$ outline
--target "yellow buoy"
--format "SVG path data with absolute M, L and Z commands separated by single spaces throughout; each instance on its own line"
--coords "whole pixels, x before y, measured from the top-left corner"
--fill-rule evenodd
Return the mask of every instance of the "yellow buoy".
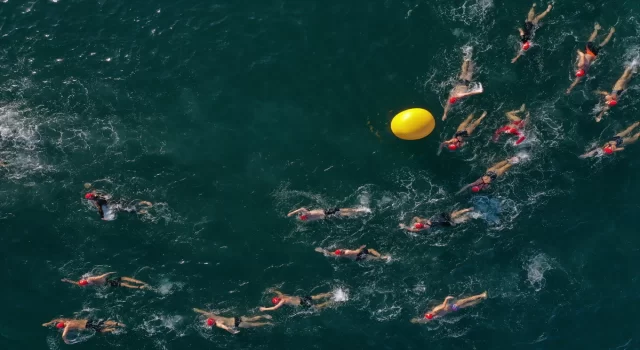
M 421 139 L 429 135 L 435 129 L 435 120 L 430 112 L 424 109 L 418 108 L 412 108 L 398 113 L 393 119 L 391 123 L 391 129 L 394 135 L 403 140 L 416 140 Z

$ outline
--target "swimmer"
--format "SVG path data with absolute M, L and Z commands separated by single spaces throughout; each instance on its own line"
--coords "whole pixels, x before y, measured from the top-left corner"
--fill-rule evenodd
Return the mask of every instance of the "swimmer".
M 124 287 L 134 289 L 148 289 L 150 288 L 148 284 L 144 282 L 134 279 L 130 277 L 121 277 L 111 278 L 110 276 L 117 272 L 109 272 L 98 276 L 88 277 L 86 279 L 82 279 L 78 281 L 74 281 L 66 278 L 61 280 L 61 281 L 77 285 L 82 287 L 89 286 L 103 286 L 120 287 Z
M 438 215 L 429 219 L 418 217 L 414 217 L 411 221 L 409 226 L 404 225 L 403 223 L 399 224 L 399 228 L 412 232 L 418 232 L 436 227 L 449 227 L 466 222 L 471 218 L 469 214 L 473 212 L 474 208 L 468 208 L 448 213 L 441 213 Z
M 386 259 L 390 259 L 390 256 L 386 255 L 384 256 L 380 254 L 380 253 L 373 249 L 367 249 L 365 244 L 364 245 L 355 250 L 343 249 L 337 249 L 334 251 L 330 251 L 319 247 L 314 250 L 327 256 L 332 256 L 348 258 L 356 261 L 371 260 Z
M 250 328 L 266 326 L 270 326 L 274 324 L 267 322 L 254 322 L 263 319 L 272 319 L 271 315 L 260 315 L 252 317 L 244 317 L 246 316 L 227 318 L 199 309 L 195 308 L 192 310 L 207 317 L 206 321 L 207 325 L 213 327 L 214 325 L 219 328 L 223 329 L 232 334 L 236 334 L 240 332 L 236 328 Z
M 586 46 L 585 53 L 584 53 L 577 49 L 578 58 L 577 56 L 577 70 L 575 74 L 576 77 L 571 86 L 567 89 L 566 94 L 569 94 L 575 86 L 580 83 L 582 79 L 586 74 L 599 53 L 600 49 L 610 41 L 615 31 L 614 27 L 611 28 L 606 38 L 598 45 L 594 43 L 599 30 L 603 28 L 596 22 L 593 32 L 589 38 Z
M 348 217 L 353 216 L 364 213 L 370 213 L 370 210 L 367 208 L 345 208 L 321 209 L 315 209 L 311 210 L 304 208 L 299 208 L 287 214 L 287 217 L 290 217 L 294 215 L 298 215 L 298 219 L 302 221 L 312 221 L 319 220 L 331 217 Z
M 635 143 L 640 136 L 640 132 L 638 132 L 634 135 L 630 137 L 626 137 L 636 128 L 640 125 L 640 122 L 636 122 L 623 131 L 617 134 L 601 147 L 590 151 L 580 156 L 580 158 L 586 158 L 604 154 L 609 155 L 614 154 L 612 153 L 622 151 L 626 148 L 624 146 Z
M 627 87 L 628 83 L 632 77 L 636 72 L 635 64 L 633 64 L 626 68 L 622 76 L 618 80 L 615 84 L 611 93 L 610 94 L 604 91 L 596 91 L 597 94 L 604 96 L 604 100 L 605 105 L 600 113 L 596 118 L 596 122 L 600 122 L 605 113 L 609 111 L 610 108 L 616 106 L 621 95 Z
M 59 329 L 63 329 L 62 338 L 66 344 L 71 344 L 67 337 L 69 331 L 76 330 L 80 331 L 85 330 L 93 330 L 97 333 L 114 333 L 119 328 L 125 327 L 125 325 L 121 323 L 109 320 L 78 319 L 59 318 L 43 324 L 41 326 L 47 327 L 54 326 Z
M 515 145 L 519 145 L 527 138 L 523 135 L 522 131 L 526 125 L 529 121 L 530 117 L 530 113 L 526 109 L 525 103 L 519 109 L 507 112 L 506 111 L 506 115 L 509 120 L 508 124 L 496 130 L 493 137 L 493 141 L 497 142 L 501 134 L 509 134 L 514 135 L 519 137 L 515 144 Z M 526 116 L 524 120 L 520 118 L 517 114 L 520 113 L 524 113 L 526 110 Z
M 453 105 L 462 98 L 474 95 L 481 94 L 483 91 L 482 85 L 479 85 L 479 88 L 472 88 L 471 83 L 472 83 L 474 67 L 475 66 L 470 57 L 464 57 L 461 72 L 458 78 L 458 81 L 450 93 L 445 105 L 442 121 L 446 120 L 449 111 L 452 105 Z
M 518 163 L 520 159 L 516 156 L 509 159 L 504 160 L 496 164 L 489 168 L 483 176 L 474 182 L 463 187 L 457 194 L 461 193 L 471 187 L 472 192 L 476 193 L 489 188 L 490 184 L 505 173 L 509 168 Z
M 327 301 L 323 303 L 319 304 L 313 304 L 312 301 L 325 299 L 329 298 L 334 294 L 330 293 L 325 293 L 312 296 L 302 296 L 304 297 L 292 296 L 286 295 L 276 290 L 271 291 L 277 295 L 271 299 L 271 300 L 274 305 L 273 307 L 261 307 L 258 309 L 262 312 L 267 311 L 271 311 L 279 309 L 282 305 L 299 306 L 306 308 L 313 308 L 317 310 L 321 309 L 328 306 L 332 304 L 332 301 Z
M 443 147 L 447 147 L 450 151 L 454 151 L 464 146 L 465 139 L 470 136 L 473 132 L 486 116 L 487 112 L 485 111 L 479 118 L 473 121 L 474 113 L 470 114 L 458 127 L 456 132 L 453 138 L 444 142 L 439 146 L 441 151 Z
M 487 291 L 479 295 L 473 296 L 466 298 L 458 300 L 451 296 L 447 296 L 442 304 L 440 304 L 433 308 L 432 310 L 425 314 L 423 318 L 415 318 L 410 321 L 413 323 L 426 323 L 433 319 L 438 317 L 442 317 L 451 312 L 454 312 L 464 308 L 474 306 L 482 301 L 482 300 L 487 299 Z
M 546 10 L 536 16 L 535 12 L 536 4 L 535 2 L 531 8 L 526 19 L 524 24 L 524 28 L 518 28 L 520 38 L 522 45 L 516 57 L 512 59 L 511 63 L 515 63 L 523 54 L 526 51 L 530 48 L 531 44 L 531 40 L 538 25 L 539 21 L 543 19 L 552 9 L 552 4 L 549 4 Z
M 108 201 L 110 198 L 109 196 L 100 192 L 96 190 L 92 190 L 91 192 L 85 194 L 84 198 L 88 200 L 97 208 L 99 213 L 102 220 L 106 220 L 104 211 L 106 207 L 116 211 L 133 212 L 135 213 L 146 214 L 147 212 L 146 208 L 152 207 L 152 203 L 147 201 L 142 201 L 138 202 L 139 205 L 147 207 L 145 208 L 136 208 L 135 206 L 125 205 L 122 203 L 112 203 Z

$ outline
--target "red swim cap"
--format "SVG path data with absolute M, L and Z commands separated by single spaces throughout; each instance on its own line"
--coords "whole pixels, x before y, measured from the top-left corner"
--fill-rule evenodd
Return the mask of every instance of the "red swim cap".
M 88 193 L 83 197 L 86 199 L 93 199 L 95 196 L 96 195 L 92 193 Z
M 608 155 L 610 155 L 614 153 L 613 149 L 611 148 L 613 147 L 607 146 L 603 148 L 604 153 Z
M 454 144 L 450 144 L 449 143 L 448 148 L 450 151 L 454 151 L 457 150 L 458 146 Z
M 79 281 L 78 284 L 78 285 L 82 286 L 86 286 L 90 283 L 85 279 L 83 279 Z
M 343 255 L 344 253 L 342 250 L 338 249 L 334 251 L 334 254 L 337 255 Z
M 281 298 L 277 297 L 275 297 L 271 299 L 272 303 L 272 304 L 277 305 L 279 302 L 280 304 Z
M 583 77 L 585 75 L 585 71 L 584 69 L 581 69 L 577 70 L 577 71 L 575 75 L 577 76 L 575 77 Z
M 525 136 L 521 136 L 516 142 L 516 143 L 514 144 L 519 145 L 527 138 Z
M 616 101 L 618 100 L 613 99 L 609 101 L 608 100 L 607 105 L 611 107 L 616 106 L 618 102 Z
M 481 188 L 478 186 L 473 186 L 471 190 L 475 193 L 480 192 Z
M 526 51 L 530 48 L 530 43 L 528 41 L 524 43 L 523 43 L 522 48 L 525 52 Z
M 518 129 L 512 127 L 510 128 L 505 132 L 507 132 L 511 134 L 519 134 L 519 133 Z
M 306 215 L 302 215 L 298 217 L 300 218 L 299 219 L 302 221 L 306 221 L 308 218 L 308 216 Z
M 208 318 L 207 321 L 206 320 L 208 326 L 214 326 L 216 322 L 215 321 L 213 318 Z
M 65 324 L 62 322 L 60 322 L 56 324 L 56 328 L 60 329 L 65 328 Z
M 419 222 L 414 224 L 414 228 L 418 229 L 422 229 L 426 226 L 422 223 Z
M 427 319 L 431 320 L 432 318 L 433 320 L 434 315 L 430 313 L 426 313 L 424 317 Z
M 448 102 L 451 104 L 455 104 L 456 103 L 458 99 L 455 97 L 451 97 Z

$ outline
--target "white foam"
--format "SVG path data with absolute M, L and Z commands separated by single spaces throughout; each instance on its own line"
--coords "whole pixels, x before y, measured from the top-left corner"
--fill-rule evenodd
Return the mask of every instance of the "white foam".
M 551 260 L 545 254 L 541 253 L 530 259 L 525 267 L 527 271 L 527 278 L 532 287 L 537 291 L 540 291 L 545 286 L 545 282 L 544 273 L 552 269 Z
M 348 291 L 343 290 L 342 288 L 339 288 L 333 291 L 333 293 L 332 300 L 338 302 L 345 302 L 349 300 Z

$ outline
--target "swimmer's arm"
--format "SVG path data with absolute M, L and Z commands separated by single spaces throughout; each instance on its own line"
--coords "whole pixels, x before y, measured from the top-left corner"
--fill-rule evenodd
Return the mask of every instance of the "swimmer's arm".
M 236 334 L 240 332 L 239 331 L 235 329 L 228 327 L 225 325 L 220 323 L 216 323 L 216 325 L 217 327 L 225 330 L 232 334 Z
M 602 119 L 604 115 L 608 110 L 608 107 L 605 107 L 598 115 L 596 118 L 596 122 L 600 122 Z
M 411 321 L 411 323 L 419 324 L 426 323 L 430 320 L 422 318 L 413 318 Z
M 515 63 L 522 55 L 522 51 L 519 51 L 516 57 L 512 59 L 511 63 Z
M 583 159 L 586 158 L 591 157 L 595 154 L 597 153 L 597 149 L 595 149 L 593 150 L 588 152 L 578 157 Z
M 569 94 L 579 83 L 582 79 L 581 77 L 576 77 L 574 81 L 567 90 L 566 93 L 567 94 Z
M 204 310 L 199 309 L 197 308 L 193 308 L 193 311 L 197 313 L 199 313 L 206 316 L 210 317 L 214 316 L 213 314 Z
M 56 319 L 52 320 L 50 322 L 44 323 L 42 325 L 43 327 L 47 327 L 53 325 L 57 321 L 59 320 Z
M 470 184 L 469 184 L 460 189 L 456 194 L 457 195 L 458 195 L 465 191 L 469 188 L 473 186 L 474 186 L 475 182 Z
M 596 90 L 594 93 L 605 96 L 609 95 L 608 94 L 608 92 L 600 90 Z
M 79 283 L 76 281 L 70 280 L 65 278 L 60 280 L 63 282 L 65 282 L 70 283 L 76 285 Z
M 624 147 L 618 147 L 613 151 L 616 152 L 623 151 L 624 149 Z
M 281 300 L 279 303 L 272 307 L 260 307 L 259 310 L 262 311 L 271 311 L 279 309 L 284 303 L 284 300 Z
M 456 299 L 452 296 L 447 296 L 443 302 L 442 305 L 443 308 L 446 307 L 447 303 L 451 300 Z
M 115 272 L 109 272 L 92 278 L 90 278 L 95 280 L 98 279 L 103 279 L 109 276 L 110 275 L 117 273 Z
M 304 208 L 300 208 L 291 212 L 286 215 L 289 217 L 290 217 L 300 212 L 304 212 L 302 211 L 308 212 L 309 210 L 303 207 Z
M 446 120 L 448 112 L 449 112 L 450 108 L 450 102 L 449 104 L 447 100 L 445 103 L 446 103 L 444 110 L 443 116 L 442 119 L 443 121 Z
M 67 344 L 71 344 L 70 343 L 67 338 L 67 335 L 69 330 L 69 326 L 67 325 L 64 329 L 63 334 L 62 332 L 62 337 L 63 341 Z

